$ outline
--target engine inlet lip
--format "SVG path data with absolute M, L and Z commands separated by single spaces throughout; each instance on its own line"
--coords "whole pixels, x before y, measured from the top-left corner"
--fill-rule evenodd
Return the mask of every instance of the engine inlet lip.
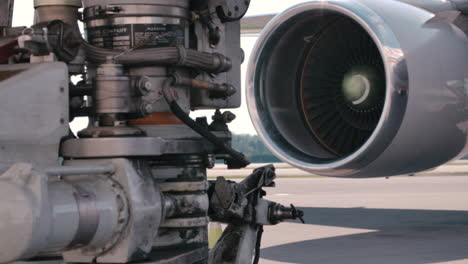
M 359 2 L 350 0 L 342 1 L 331 0 L 329 1 L 317 1 L 305 3 L 294 6 L 272 20 L 266 27 L 258 39 L 249 62 L 246 81 L 246 99 L 252 122 L 260 137 L 264 141 L 271 152 L 282 160 L 298 168 L 311 172 L 331 176 L 348 176 L 359 177 L 358 171 L 353 168 L 366 166 L 379 157 L 390 144 L 400 128 L 406 109 L 408 98 L 408 75 L 405 56 L 397 38 L 391 29 L 381 17 L 369 8 Z M 329 12 L 345 16 L 355 21 L 366 31 L 376 44 L 382 57 L 384 63 L 386 82 L 385 103 L 377 126 L 368 140 L 355 152 L 343 158 L 326 162 L 314 161 L 315 158 L 297 150 L 289 151 L 279 145 L 279 140 L 284 140 L 275 129 L 268 109 L 265 103 L 265 89 L 262 85 L 262 65 L 268 57 L 268 47 L 274 45 L 276 34 L 283 25 L 302 13 Z

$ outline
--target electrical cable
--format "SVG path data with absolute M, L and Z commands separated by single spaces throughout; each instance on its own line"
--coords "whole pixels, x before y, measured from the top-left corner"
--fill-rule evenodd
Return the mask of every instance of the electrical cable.
M 232 159 L 237 162 L 234 164 L 228 164 L 229 168 L 243 168 L 249 165 L 250 161 L 245 157 L 245 155 L 235 150 L 229 146 L 210 131 L 206 128 L 201 126 L 192 119 L 191 119 L 189 115 L 185 113 L 175 100 L 171 92 L 170 88 L 171 84 L 176 83 L 176 78 L 173 77 L 166 80 L 163 85 L 163 93 L 164 97 L 168 104 L 173 114 L 177 116 L 181 121 L 196 132 L 209 141 L 218 148 L 222 150 L 226 153 L 230 155 Z
M 260 259 L 261 243 L 262 237 L 264 230 L 263 226 L 261 224 L 257 233 L 257 236 L 255 250 L 255 255 L 254 259 L 253 264 L 258 264 Z

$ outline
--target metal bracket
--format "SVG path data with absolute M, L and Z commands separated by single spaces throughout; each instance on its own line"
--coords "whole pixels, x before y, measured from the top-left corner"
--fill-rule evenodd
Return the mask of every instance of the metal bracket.
M 14 0 L 4 0 L 0 1 L 0 27 L 11 27 L 12 25 L 12 21 L 14 6 Z
M 258 257 L 263 224 L 264 225 L 274 225 L 286 220 L 291 220 L 299 218 L 302 221 L 303 212 L 296 209 L 292 204 L 290 208 L 274 202 L 262 199 L 265 194 L 262 187 L 270 187 L 274 186 L 275 172 L 273 165 L 268 165 L 254 170 L 252 174 L 239 183 L 227 181 L 221 176 L 215 182 L 211 182 L 210 192 L 210 217 L 213 221 L 228 223 L 229 225 L 215 246 L 210 252 L 209 261 L 210 264 L 234 264 L 251 263 L 253 256 L 254 248 L 256 252 L 256 261 Z

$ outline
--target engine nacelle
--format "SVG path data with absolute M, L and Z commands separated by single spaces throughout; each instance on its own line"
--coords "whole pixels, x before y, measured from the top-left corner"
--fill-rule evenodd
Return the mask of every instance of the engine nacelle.
M 467 154 L 467 141 L 468 37 L 453 21 L 459 14 L 448 1 L 415 1 L 428 5 L 421 7 L 398 1 L 384 0 L 327 0 L 308 2 L 291 8 L 271 21 L 259 38 L 251 58 L 247 79 L 247 101 L 251 117 L 258 133 L 271 151 L 282 160 L 296 167 L 312 173 L 330 176 L 347 177 L 375 177 L 405 174 L 427 170 Z

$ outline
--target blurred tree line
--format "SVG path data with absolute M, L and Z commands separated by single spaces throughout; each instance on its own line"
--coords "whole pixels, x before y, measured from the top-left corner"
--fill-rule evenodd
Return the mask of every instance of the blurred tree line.
M 241 152 L 245 154 L 249 160 L 253 163 L 271 163 L 282 162 L 272 154 L 265 146 L 261 140 L 257 135 L 239 134 L 233 134 L 232 145 L 234 149 Z

